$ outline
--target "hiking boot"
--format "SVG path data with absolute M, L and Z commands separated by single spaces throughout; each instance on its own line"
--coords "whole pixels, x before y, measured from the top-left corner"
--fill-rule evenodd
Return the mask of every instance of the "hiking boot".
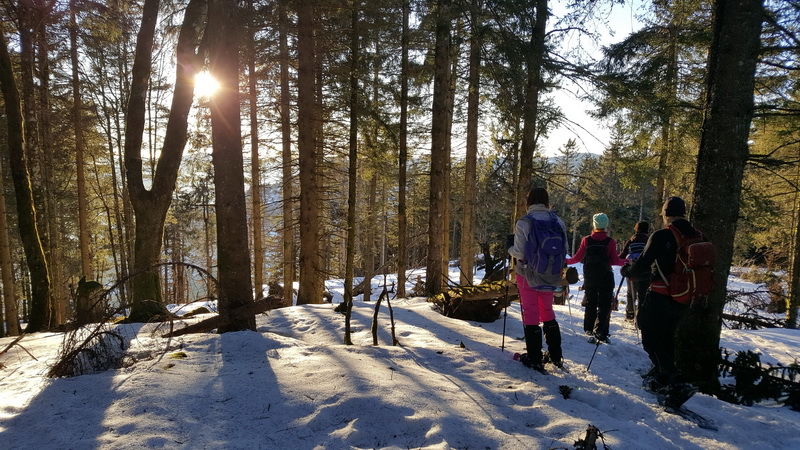
M 698 388 L 688 383 L 678 383 L 669 386 L 665 397 L 664 406 L 676 409 L 679 408 L 695 394 L 698 390 Z
M 542 327 L 544 336 L 544 340 L 547 345 L 547 351 L 546 355 L 548 355 L 550 360 L 560 363 L 563 358 L 562 347 L 562 342 L 559 324 L 555 319 L 544 322 Z
M 543 334 L 541 328 L 537 325 L 524 325 L 524 330 L 526 345 L 526 355 L 531 364 L 537 365 L 541 365 L 542 353 L 542 348 Z

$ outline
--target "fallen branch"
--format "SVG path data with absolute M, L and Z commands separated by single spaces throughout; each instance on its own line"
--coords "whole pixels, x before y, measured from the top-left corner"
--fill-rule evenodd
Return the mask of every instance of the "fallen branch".
M 757 327 L 764 328 L 777 328 L 782 326 L 778 323 L 774 323 L 760 318 L 754 317 L 739 316 L 731 314 L 723 313 L 722 318 L 729 321 L 747 324 L 755 328 Z
M 7 352 L 15 345 L 17 345 L 36 361 L 38 361 L 38 359 L 34 356 L 26 349 L 21 345 L 17 344 L 25 335 L 24 331 L 23 333 L 18 336 L 1 351 L 0 352 L 0 356 L 1 356 Z
M 167 333 L 161 336 L 166 338 L 179 336 L 189 334 L 207 332 L 235 321 L 241 320 L 255 315 L 271 309 L 275 309 L 283 305 L 283 298 L 268 296 L 267 298 L 243 306 L 232 311 L 225 317 L 218 315 L 178 330 Z

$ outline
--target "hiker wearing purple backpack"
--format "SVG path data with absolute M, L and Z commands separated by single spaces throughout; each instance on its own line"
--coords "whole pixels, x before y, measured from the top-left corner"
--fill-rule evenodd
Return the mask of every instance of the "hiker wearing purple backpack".
M 584 330 L 590 337 L 591 343 L 609 342 L 609 326 L 613 295 L 615 285 L 612 265 L 622 266 L 627 261 L 618 257 L 615 240 L 609 236 L 606 230 L 610 222 L 606 214 L 598 213 L 593 216 L 593 231 L 590 235 L 583 238 L 579 248 L 573 257 L 566 259 L 566 264 L 571 265 L 582 261 L 584 274 L 583 287 L 586 304 L 584 315 Z
M 516 222 L 515 234 L 510 235 L 507 243 L 509 254 L 518 260 L 515 269 L 522 310 L 522 315 L 527 353 L 520 357 L 521 362 L 531 368 L 543 372 L 545 363 L 551 362 L 558 367 L 563 367 L 563 359 L 560 330 L 553 308 L 554 291 L 560 287 L 561 273 L 568 248 L 567 243 L 566 229 L 561 219 L 550 209 L 548 192 L 544 188 L 533 187 L 527 195 L 527 214 Z M 547 345 L 548 351 L 542 355 L 543 338 Z
M 619 256 L 620 258 L 628 260 L 628 263 L 633 264 L 641 254 L 649 238 L 649 222 L 641 221 L 635 224 L 634 229 L 634 233 L 624 244 Z M 643 278 L 627 278 L 627 288 L 626 320 L 631 321 L 635 319 L 639 306 L 644 299 L 650 284 L 649 274 Z

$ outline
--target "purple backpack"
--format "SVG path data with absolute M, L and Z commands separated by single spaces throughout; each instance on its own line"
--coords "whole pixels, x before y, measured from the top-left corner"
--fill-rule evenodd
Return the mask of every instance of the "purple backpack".
M 525 244 L 524 252 L 526 265 L 536 273 L 536 278 L 542 282 L 537 284 L 556 286 L 560 285 L 561 274 L 565 257 L 565 233 L 554 213 L 550 212 L 549 220 L 535 219 L 530 213 L 524 217 L 531 222 L 531 228 L 528 239 Z

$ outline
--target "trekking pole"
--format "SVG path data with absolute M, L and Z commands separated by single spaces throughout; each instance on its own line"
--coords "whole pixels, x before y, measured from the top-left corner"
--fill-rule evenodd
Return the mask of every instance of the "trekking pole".
M 625 278 L 624 276 L 621 276 L 621 279 L 615 294 L 614 299 L 612 305 L 616 304 L 618 309 L 618 296 Z
M 590 367 L 596 354 L 597 350 L 599 347 L 601 343 L 600 339 L 599 341 L 598 339 L 597 342 L 591 358 L 587 366 L 586 371 L 587 372 L 589 372 Z
M 564 291 L 565 301 L 567 303 L 570 319 L 570 330 L 571 330 L 573 334 L 575 334 L 572 322 L 573 318 L 571 310 L 571 300 L 572 296 L 569 292 L 569 284 L 568 284 L 564 287 Z
M 504 306 L 504 315 L 502 335 L 501 348 L 501 352 L 504 352 L 504 345 L 506 329 L 507 317 L 507 310 L 509 302 L 508 297 L 508 293 L 510 281 L 511 256 L 509 253 L 508 259 L 508 263 L 506 266 L 506 273 L 504 279 L 506 286 L 505 285 Z

